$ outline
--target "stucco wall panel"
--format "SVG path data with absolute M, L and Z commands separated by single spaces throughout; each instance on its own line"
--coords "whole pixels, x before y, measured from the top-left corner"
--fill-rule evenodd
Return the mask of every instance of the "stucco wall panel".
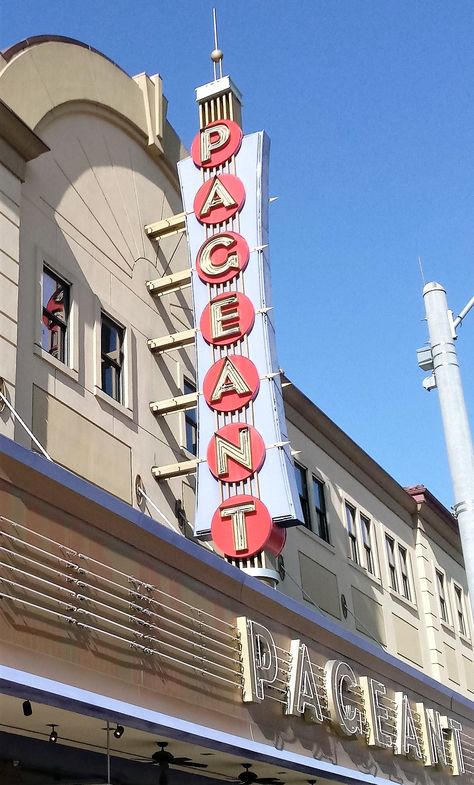
M 45 448 L 57 462 L 81 476 L 94 482 L 125 501 L 131 502 L 131 453 L 130 448 L 71 409 L 39 388 L 34 385 L 33 392 L 33 431 Z

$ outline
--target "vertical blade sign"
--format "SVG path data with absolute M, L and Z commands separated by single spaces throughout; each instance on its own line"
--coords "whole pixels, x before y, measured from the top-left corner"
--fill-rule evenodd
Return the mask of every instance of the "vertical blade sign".
M 273 320 L 269 305 L 270 285 L 267 234 L 268 193 L 267 184 L 269 142 L 263 132 L 245 136 L 237 123 L 229 119 L 219 119 L 204 125 L 192 143 L 191 156 L 178 164 L 190 255 L 195 323 L 198 327 L 196 343 L 196 384 L 198 392 L 198 458 L 195 527 L 195 536 L 213 539 L 217 549 L 230 559 L 249 559 L 263 550 L 278 556 L 285 542 L 285 527 L 303 522 L 286 429 L 279 371 L 276 359 Z

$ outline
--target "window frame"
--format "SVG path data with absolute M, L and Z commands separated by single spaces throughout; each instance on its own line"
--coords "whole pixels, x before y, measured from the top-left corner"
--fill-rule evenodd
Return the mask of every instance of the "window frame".
M 34 322 L 32 336 L 34 354 L 77 383 L 79 376 L 78 370 L 79 348 L 78 333 L 78 310 L 77 295 L 80 288 L 75 277 L 60 264 L 37 246 L 36 251 L 35 265 L 36 273 Z M 66 361 L 59 360 L 42 347 L 43 291 L 43 273 L 45 269 L 51 274 L 69 286 L 69 312 L 67 330 L 67 346 Z
M 319 477 L 313 473 L 311 475 L 311 492 L 312 500 L 311 509 L 313 512 L 317 530 L 312 529 L 315 534 L 323 541 L 327 544 L 331 544 L 327 512 L 325 489 L 326 483 Z M 316 502 L 315 485 L 318 485 L 318 501 L 319 503 L 322 497 L 323 504 L 321 509 Z
M 455 615 L 456 621 L 455 629 L 459 636 L 467 640 L 471 638 L 467 603 L 465 600 L 465 592 L 463 587 L 457 581 L 453 580 L 452 582 L 454 595 L 454 607 L 456 611 Z M 459 623 L 460 619 L 462 620 L 462 624 Z M 457 600 L 459 600 L 459 605 L 457 601 Z
M 344 496 L 342 503 L 343 520 L 348 542 L 348 557 L 351 563 L 359 568 L 371 579 L 380 584 L 380 572 L 376 531 L 377 527 L 373 516 L 368 513 L 366 509 L 362 508 L 349 497 Z M 350 526 L 348 516 L 349 510 L 353 512 Z M 358 558 L 353 558 L 356 552 Z
M 452 615 L 449 601 L 448 584 L 447 576 L 445 571 L 437 565 L 435 565 L 435 581 L 437 598 L 438 602 L 439 616 L 441 622 L 449 627 L 453 627 L 452 620 Z
M 303 479 L 303 488 L 306 492 L 306 498 L 301 495 L 299 488 L 298 482 L 296 479 L 296 484 L 298 492 L 303 513 L 304 528 L 315 533 L 313 529 L 312 523 L 311 508 L 310 489 L 308 481 L 308 469 L 302 464 L 295 460 L 294 462 L 295 476 L 297 478 L 297 470 L 300 471 L 300 475 Z
M 392 591 L 401 596 L 399 589 L 399 584 L 396 559 L 396 542 L 394 536 L 385 533 L 385 549 L 388 571 L 389 587 Z
M 111 317 L 107 312 L 102 309 L 100 315 L 100 342 L 101 384 L 100 388 L 103 394 L 108 396 L 117 403 L 123 405 L 125 396 L 124 372 L 125 370 L 125 348 L 126 328 Z M 116 330 L 119 341 L 118 349 L 110 352 L 104 352 L 102 343 L 103 329 L 105 323 L 109 323 L 109 327 Z M 112 393 L 108 392 L 104 387 L 104 365 L 113 370 Z
M 197 416 L 198 418 L 197 401 L 196 406 L 191 409 L 184 409 L 184 449 L 195 458 L 198 454 L 198 433 Z M 197 393 L 196 383 L 188 378 L 187 376 L 183 375 L 183 394 Z M 188 433 L 188 426 L 193 429 L 194 437 L 195 450 L 189 448 Z M 193 389 L 186 390 L 186 386 Z
M 130 419 L 134 418 L 133 404 L 134 400 L 131 371 L 133 362 L 132 357 L 132 330 L 130 325 L 106 303 L 95 297 L 95 331 L 94 386 L 94 394 L 97 399 Z M 102 365 L 101 361 L 102 355 L 101 347 L 102 325 L 102 314 L 123 330 L 123 341 L 122 348 L 123 356 L 121 386 L 122 384 L 122 399 L 118 401 L 102 389 Z
M 43 264 L 41 279 L 41 307 L 42 313 L 41 336 L 41 346 L 42 350 L 58 361 L 68 366 L 69 362 L 70 309 L 72 286 L 64 277 L 58 274 L 47 264 Z M 44 304 L 45 274 L 57 286 L 56 291 L 61 287 L 65 295 L 64 314 L 64 319 L 56 312 Z M 53 326 L 58 328 L 57 334 L 59 338 L 56 349 L 48 350 L 43 343 L 43 332 L 45 315 Z M 53 295 L 48 302 L 49 303 L 53 299 Z M 53 331 L 51 328 L 50 332 L 52 335 Z
M 359 516 L 362 550 L 364 554 L 365 568 L 370 575 L 377 576 L 374 543 L 374 532 L 373 521 L 370 517 L 359 511 Z M 368 523 L 368 527 L 364 527 L 364 523 Z M 365 530 L 367 533 L 367 539 L 364 533 Z
M 348 557 L 352 563 L 362 567 L 360 559 L 358 538 L 357 533 L 357 508 L 352 504 L 346 500 L 344 500 L 344 516 L 345 524 L 348 540 Z
M 179 441 L 179 448 L 188 461 L 198 457 L 200 447 L 196 439 L 197 453 L 195 454 L 189 451 L 187 445 L 186 422 L 187 424 L 188 410 L 179 410 L 177 426 L 178 430 L 177 438 Z M 195 381 L 187 372 L 181 364 L 177 364 L 177 369 L 175 378 L 177 387 L 176 396 L 185 395 L 185 383 L 191 384 L 197 392 L 197 386 Z M 198 394 L 195 408 L 198 415 L 199 398 Z
M 407 547 L 397 542 L 397 554 L 399 563 L 400 583 L 400 593 L 407 601 L 412 602 L 412 590 L 409 567 L 409 556 Z

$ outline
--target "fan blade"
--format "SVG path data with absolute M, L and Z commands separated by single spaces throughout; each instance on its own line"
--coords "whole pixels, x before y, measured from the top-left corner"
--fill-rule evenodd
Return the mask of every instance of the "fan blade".
M 173 757 L 171 762 L 170 763 L 177 765 L 187 765 L 188 763 L 192 762 L 192 759 L 188 757 L 182 756 L 184 757 Z
M 277 778 L 272 777 L 266 778 L 262 778 L 258 777 L 256 781 L 258 783 L 260 783 L 260 785 L 277 785 L 277 783 L 282 783 L 280 782 L 282 781 Z
M 203 769 L 208 767 L 208 764 L 207 764 L 196 762 L 191 761 L 186 763 L 178 763 L 179 759 L 175 759 L 172 764 L 185 767 L 199 768 L 203 768 Z
M 168 785 L 168 767 L 166 766 L 160 766 L 159 769 L 159 777 L 158 781 L 159 785 Z

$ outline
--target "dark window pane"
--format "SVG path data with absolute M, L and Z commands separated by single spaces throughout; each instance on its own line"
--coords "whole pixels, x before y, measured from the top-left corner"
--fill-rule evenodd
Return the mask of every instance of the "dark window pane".
M 322 539 L 329 543 L 329 530 L 327 520 L 324 490 L 324 484 L 319 480 L 313 476 L 313 495 L 316 523 L 317 521 L 317 532 Z
M 185 426 L 186 448 L 192 455 L 197 455 L 197 408 L 193 408 L 185 411 Z M 196 392 L 196 387 L 194 383 L 185 378 L 183 383 L 184 395 L 191 394 Z
M 311 521 L 309 499 L 307 479 L 307 470 L 299 464 L 295 463 L 295 473 L 297 486 L 301 504 L 303 514 L 304 524 L 307 528 L 311 529 Z
M 101 388 L 108 395 L 119 402 L 123 402 L 122 387 L 123 346 L 125 330 L 104 314 L 101 315 Z
M 355 509 L 347 503 L 345 505 L 346 520 L 349 542 L 349 553 L 350 557 L 356 564 L 360 563 L 355 521 Z

